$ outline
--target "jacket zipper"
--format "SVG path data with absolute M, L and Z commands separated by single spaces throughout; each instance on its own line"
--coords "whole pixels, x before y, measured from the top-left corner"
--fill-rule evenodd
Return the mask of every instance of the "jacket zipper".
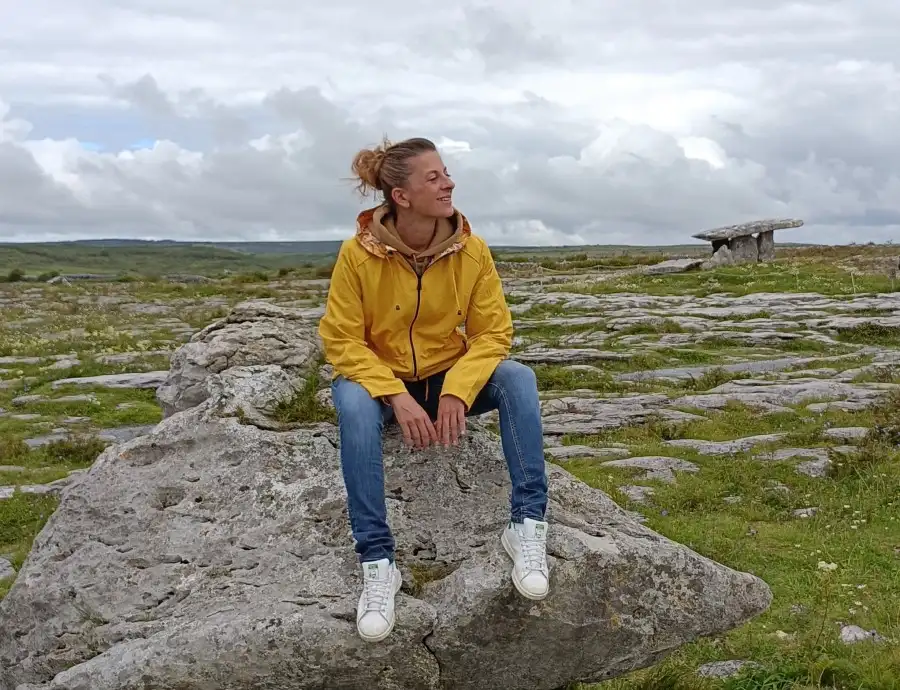
M 422 287 L 422 279 L 426 271 L 448 255 L 446 255 L 434 260 L 425 267 L 420 274 L 411 267 L 407 261 L 402 261 L 409 269 L 415 273 L 417 277 L 417 300 L 415 313 L 409 327 L 409 340 L 412 354 L 413 366 L 413 381 L 418 381 L 418 373 L 417 360 L 414 343 L 413 334 L 414 326 L 420 310 Z
M 413 380 L 417 379 L 417 361 L 413 335 L 413 329 L 419 313 L 421 301 L 422 283 L 422 275 L 417 273 L 417 301 L 415 313 L 409 327 L 409 340 L 411 348 L 413 364 Z

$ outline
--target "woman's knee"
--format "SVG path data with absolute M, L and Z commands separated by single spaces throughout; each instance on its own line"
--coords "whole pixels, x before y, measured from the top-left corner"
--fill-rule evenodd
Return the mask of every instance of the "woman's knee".
M 380 424 L 382 420 L 382 404 L 373 398 L 363 386 L 346 378 L 338 377 L 332 382 L 332 397 L 338 417 L 339 424 L 344 420 L 356 424 L 362 424 L 373 423 Z
M 517 361 L 508 359 L 502 361 L 495 370 L 492 379 L 495 384 L 508 389 L 536 389 L 537 385 L 537 380 L 534 372 L 529 366 Z

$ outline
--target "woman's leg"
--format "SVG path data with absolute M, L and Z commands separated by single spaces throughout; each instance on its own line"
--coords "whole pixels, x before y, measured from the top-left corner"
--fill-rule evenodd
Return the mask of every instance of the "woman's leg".
M 542 600 L 549 592 L 549 571 L 546 558 L 546 542 L 548 525 L 544 520 L 548 498 L 548 482 L 543 447 L 543 435 L 536 377 L 531 368 L 512 360 L 504 360 L 498 366 L 473 405 L 470 414 L 480 414 L 493 409 L 499 412 L 502 445 L 512 484 L 510 512 L 510 522 L 501 537 L 502 544 L 513 561 L 512 579 L 519 592 L 528 599 Z
M 332 384 L 333 399 L 338 415 L 341 450 L 341 465 L 348 498 L 348 510 L 357 554 L 362 565 L 363 585 L 357 608 L 357 627 L 359 635 L 366 641 L 377 642 L 386 638 L 393 629 L 395 620 L 394 600 L 403 580 L 394 562 L 394 541 L 387 522 L 382 453 L 382 433 L 387 409 L 381 402 L 374 400 L 362 386 L 339 376 Z
M 387 522 L 382 454 L 382 436 L 385 418 L 385 405 L 371 397 L 361 385 L 340 376 L 332 384 L 333 401 L 337 412 L 340 438 L 340 451 L 342 471 L 348 498 L 348 511 L 356 549 L 360 562 L 376 561 L 385 558 L 394 561 L 394 541 Z
M 536 376 L 530 367 L 512 360 L 504 360 L 497 367 L 473 405 L 470 414 L 482 414 L 487 411 L 498 410 L 499 416 L 502 446 L 508 467 L 512 484 L 511 507 L 511 521 L 521 523 L 527 518 L 540 521 L 544 519 L 548 497 L 548 486 L 543 445 L 543 432 Z

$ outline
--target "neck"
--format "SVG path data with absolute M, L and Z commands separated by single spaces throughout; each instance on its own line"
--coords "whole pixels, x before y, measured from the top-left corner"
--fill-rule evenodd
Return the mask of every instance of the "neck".
M 411 249 L 417 252 L 427 249 L 434 239 L 438 221 L 432 217 L 422 216 L 413 212 L 397 209 L 395 226 L 400 239 Z

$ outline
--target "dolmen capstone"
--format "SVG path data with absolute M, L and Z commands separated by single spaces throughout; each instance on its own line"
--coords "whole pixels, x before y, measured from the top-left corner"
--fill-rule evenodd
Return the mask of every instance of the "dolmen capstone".
M 721 227 L 695 234 L 691 237 L 711 242 L 712 246 L 712 257 L 704 263 L 703 268 L 712 268 L 725 265 L 774 261 L 775 257 L 775 247 L 774 234 L 775 230 L 801 227 L 804 221 L 796 219 L 768 219 L 746 223 Z
M 497 537 L 507 518 L 509 483 L 498 437 L 476 420 L 459 448 L 409 451 L 393 430 L 385 435 L 386 496 L 405 585 L 397 597 L 397 625 L 387 641 L 370 645 L 357 636 L 354 620 L 360 580 L 347 520 L 336 427 L 330 423 L 280 425 L 272 415 L 279 402 L 310 391 L 305 383 L 320 377 L 314 315 L 258 302 L 244 304 L 196 336 L 174 360 L 167 390 L 171 412 L 146 435 L 107 448 L 82 478 L 66 488 L 0 608 L 0 690 L 208 690 L 386 688 L 539 690 L 607 679 L 654 664 L 693 639 L 725 633 L 768 609 L 772 592 L 760 578 L 719 564 L 646 528 L 603 493 L 550 464 L 549 548 L 552 592 L 542 603 L 529 602 L 518 595 L 510 580 L 510 565 Z

